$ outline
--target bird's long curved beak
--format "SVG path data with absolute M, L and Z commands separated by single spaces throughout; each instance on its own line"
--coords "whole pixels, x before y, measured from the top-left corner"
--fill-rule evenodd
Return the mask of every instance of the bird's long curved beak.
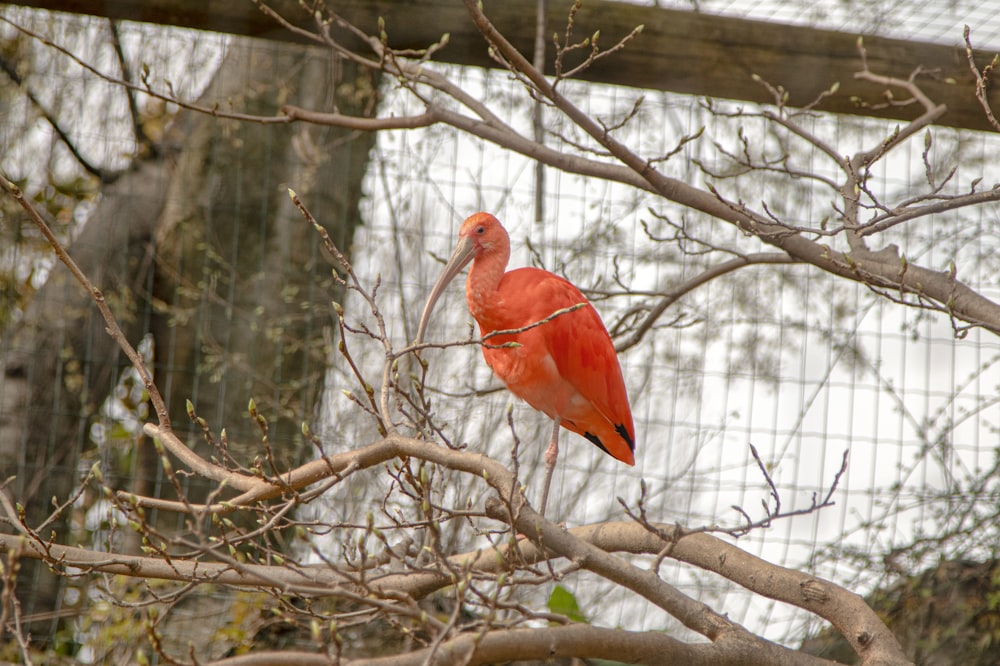
M 475 245 L 469 237 L 461 237 L 446 265 L 431 291 L 424 308 L 419 325 L 415 344 L 420 344 L 423 340 L 433 307 L 447 286 L 474 257 L 475 251 Z

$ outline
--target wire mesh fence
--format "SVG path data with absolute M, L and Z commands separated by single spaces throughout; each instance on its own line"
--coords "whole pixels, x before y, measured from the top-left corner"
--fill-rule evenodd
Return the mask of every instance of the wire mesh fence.
M 713 279 L 675 302 L 642 338 L 620 354 L 638 430 L 637 467 L 622 466 L 582 439 L 565 433 L 550 511 L 571 526 L 622 517 L 619 498 L 634 507 L 645 483 L 644 506 L 662 520 L 694 527 L 758 520 L 777 493 L 783 510 L 806 510 L 832 493 L 833 506 L 783 519 L 738 539 L 738 545 L 772 562 L 817 573 L 865 594 L 902 572 L 917 573 L 938 559 L 995 559 L 997 530 L 988 521 L 998 496 L 995 473 L 1000 434 L 1000 339 L 976 327 L 959 335 L 946 316 L 901 306 L 884 294 L 795 263 L 764 263 Z M 548 169 L 540 191 L 532 161 L 446 128 L 379 133 L 364 176 L 363 222 L 350 239 L 349 255 L 362 282 L 376 284 L 391 338 L 401 345 L 414 337 L 420 307 L 464 217 L 479 209 L 493 212 L 506 224 L 513 241 L 512 266 L 537 265 L 567 276 L 591 298 L 619 342 L 635 330 L 636 311 L 723 261 L 768 249 L 737 230 L 623 185 Z M 724 183 L 731 198 L 763 204 L 786 224 L 807 226 L 836 216 L 835 199 L 819 179 L 836 177 L 828 157 L 761 119 L 740 114 L 736 105 L 607 86 L 571 84 L 565 91 L 590 114 L 615 122 L 643 103 L 619 135 L 646 154 L 664 156 L 662 170 L 691 184 Z M 99 170 L 123 169 L 135 148 L 128 105 L 86 71 L 43 49 L 25 86 L 43 95 L 35 104 L 9 87 L 0 92 L 0 168 L 31 183 L 79 178 L 80 168 L 39 110 L 46 107 Z M 503 391 L 471 344 L 426 353 L 434 408 L 450 438 L 505 462 L 517 455 L 530 492 L 537 483 L 549 421 Z M 1000 298 L 997 265 L 1000 215 L 994 205 L 942 213 L 896 227 L 879 237 L 880 246 L 898 245 L 912 261 L 957 273 L 989 298 Z M 869 186 L 885 201 L 916 195 L 929 178 L 958 193 L 976 178 L 997 183 L 998 137 L 934 128 L 932 148 L 919 141 L 881 163 Z M 137 53 L 182 96 L 197 97 L 227 48 L 224 38 L 123 23 L 118 28 L 126 54 Z M 815 629 L 805 614 L 743 592 L 717 577 L 677 566 L 663 577 L 771 639 L 794 644 Z M 75 447 L 73 474 L 123 454 L 136 431 L 141 394 L 127 372 L 119 370 L 103 403 L 74 441 L 52 441 L 52 447 Z M 333 447 L 354 447 L 378 435 L 376 427 L 341 390 L 359 391 L 356 376 L 335 351 L 330 333 L 324 395 L 319 413 L 304 415 Z M 54 268 L 43 247 L 23 245 L 12 213 L 4 210 L 4 270 L 9 273 L 0 319 L 10 331 Z M 440 66 L 441 70 L 513 126 L 528 131 L 533 104 L 509 74 Z M 665 615 L 585 575 L 573 581 L 585 612 L 603 624 L 660 629 Z M 111 61 L 101 22 L 77 17 L 52 20 L 8 9 L 18 22 L 38 20 L 56 42 L 99 66 Z M 893 131 L 891 122 L 816 116 L 808 127 L 846 154 L 877 143 Z M 434 341 L 459 341 L 476 335 L 457 285 L 440 305 Z M 62 199 L 43 193 L 68 240 L 88 221 L 96 193 Z M 362 332 L 344 338 L 363 374 L 375 375 L 385 356 Z M 733 158 L 745 150 L 820 178 L 801 180 L 767 167 L 740 173 Z M 383 81 L 380 113 L 404 115 L 418 109 L 406 90 Z M 375 473 L 351 481 L 352 502 L 377 502 L 391 482 Z M 548 109 L 546 144 L 571 150 L 579 138 Z M 351 520 L 339 495 L 311 509 L 326 520 Z M 366 321 L 365 306 L 355 295 L 330 293 L 356 321 Z M 482 502 L 484 490 L 445 485 L 453 503 Z M 38 479 L 30 450 L 3 473 Z M 82 516 L 96 545 L 104 539 L 97 511 Z M 148 108 L 147 125 L 166 122 L 177 109 Z M 261 188 L 297 187 L 295 180 L 275 173 Z M 288 48 L 258 43 L 253 48 L 263 59 Z M 332 315 L 324 311 L 315 325 L 333 330 Z M 257 170 L 262 165 L 250 161 L 222 168 Z M 544 204 L 544 222 L 533 220 L 537 198 Z M 5 332 L 0 351 L 9 355 L 11 337 Z M 261 310 L 256 317 L 265 328 L 271 313 Z M 223 300 L 205 306 L 224 310 L 232 305 Z M 5 26 L 0 39 L 20 39 Z
M 1000 347 L 992 335 L 976 331 L 958 340 L 948 322 L 894 305 L 862 286 L 846 283 L 803 266 L 761 266 L 710 283 L 674 306 L 653 336 L 621 355 L 639 429 L 636 470 L 620 467 L 581 439 L 571 438 L 556 476 L 556 512 L 573 525 L 606 519 L 620 512 L 616 497 L 636 502 L 639 477 L 649 486 L 647 501 L 659 516 L 688 525 L 739 524 L 738 505 L 752 514 L 771 492 L 749 449 L 755 445 L 787 509 L 802 509 L 828 493 L 846 455 L 848 462 L 829 509 L 777 522 L 771 529 L 747 535 L 739 543 L 766 558 L 792 567 L 804 566 L 867 591 L 887 574 L 878 559 L 894 548 L 959 516 L 930 498 L 962 497 L 971 477 L 993 465 L 997 443 L 998 403 L 993 396 L 1000 374 Z M 546 224 L 531 221 L 534 183 L 529 161 L 467 139 L 428 132 L 381 138 L 374 156 L 368 225 L 355 241 L 356 263 L 407 295 L 397 326 L 414 319 L 428 284 L 427 264 L 394 266 L 394 238 L 403 228 L 407 260 L 427 248 L 438 257 L 446 257 L 461 217 L 476 209 L 492 210 L 509 225 L 515 246 L 513 265 L 540 264 L 587 288 L 610 328 L 648 294 L 681 282 L 719 260 L 712 254 L 649 241 L 668 236 L 665 215 L 683 221 L 685 213 L 624 188 L 551 172 L 546 181 Z M 938 219 L 893 238 L 934 266 L 969 260 L 970 279 L 992 294 L 997 287 L 978 262 L 992 252 L 996 210 L 982 209 L 951 223 Z M 547 435 L 544 417 L 501 392 L 461 401 L 451 420 L 459 436 L 503 459 L 513 437 L 504 432 L 504 407 L 513 403 L 519 426 L 526 460 L 538 460 Z M 663 95 L 647 104 L 634 130 L 638 138 L 664 152 L 680 126 L 690 133 L 705 124 L 708 136 L 732 136 L 740 125 L 749 134 L 746 121 L 715 118 L 695 99 Z M 717 579 L 678 572 L 678 581 L 699 593 L 722 596 L 731 616 L 784 641 L 803 634 L 802 618 L 769 602 L 752 601 Z M 475 350 L 448 350 L 433 358 L 431 375 L 447 394 L 437 408 L 497 385 Z M 794 220 L 815 220 L 830 202 L 792 184 L 757 189 L 763 177 L 748 185 L 746 196 L 788 205 L 781 212 Z M 523 119 L 528 110 L 503 107 L 518 85 L 502 74 L 461 73 L 462 85 Z M 887 124 L 820 117 L 815 127 L 832 134 L 845 150 L 888 131 Z M 598 116 L 631 107 L 639 92 L 590 86 L 575 91 Z M 968 173 L 981 169 L 996 139 L 953 133 L 947 137 Z M 609 623 L 657 627 L 661 615 L 646 617 L 625 598 L 613 604 L 603 592 L 592 594 Z M 436 339 L 460 339 L 470 334 L 470 318 L 455 287 Z M 911 187 L 912 153 L 885 172 L 885 193 Z M 693 148 L 673 159 L 676 175 L 695 182 L 706 176 L 691 164 L 712 158 Z M 732 230 L 715 228 L 707 233 L 721 247 L 742 241 Z M 807 171 L 824 169 L 815 155 L 797 155 Z M 965 553 L 992 556 L 989 539 Z

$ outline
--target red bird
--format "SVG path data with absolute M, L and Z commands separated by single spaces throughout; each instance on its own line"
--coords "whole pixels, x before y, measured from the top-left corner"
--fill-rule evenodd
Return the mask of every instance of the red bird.
M 492 337 L 482 349 L 485 360 L 510 391 L 555 421 L 552 437 L 545 455 L 546 473 L 540 507 L 543 512 L 558 451 L 559 426 L 581 435 L 615 458 L 634 466 L 635 433 L 628 397 L 613 343 L 596 310 L 576 287 L 562 277 L 531 266 L 505 272 L 510 255 L 510 243 L 507 231 L 493 215 L 481 212 L 468 217 L 460 227 L 458 244 L 427 300 L 418 329 L 417 342 L 422 341 L 432 309 L 449 282 L 472 260 L 466 284 L 467 303 L 484 336 L 496 331 L 526 328 L 551 316 L 554 312 L 583 303 L 587 305 L 520 332 Z M 509 342 L 518 343 L 509 347 L 499 347 Z

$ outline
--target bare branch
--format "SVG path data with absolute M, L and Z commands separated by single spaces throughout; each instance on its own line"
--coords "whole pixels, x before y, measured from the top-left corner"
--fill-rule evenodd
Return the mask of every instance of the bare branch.
M 430 126 L 440 121 L 435 112 L 431 110 L 417 116 L 395 116 L 387 118 L 366 118 L 348 115 L 340 113 L 318 112 L 291 105 L 285 105 L 280 110 L 289 121 L 300 121 L 320 125 L 339 127 L 364 131 L 373 131 L 399 129 L 411 129 Z
M 667 593 L 658 578 L 631 567 L 611 554 L 617 552 L 658 554 L 668 542 L 673 544 L 668 557 L 718 573 L 762 595 L 802 607 L 833 622 L 841 631 L 855 633 L 853 644 L 864 643 L 866 649 L 891 654 L 891 648 L 882 641 L 893 640 L 874 615 L 861 598 L 823 580 L 768 563 L 708 534 L 686 534 L 669 525 L 656 524 L 658 535 L 633 522 L 603 523 L 564 531 L 522 504 L 523 515 L 514 522 L 519 531 L 528 525 L 536 543 L 545 543 L 545 550 L 527 542 L 517 545 L 517 553 L 528 562 L 543 562 L 551 552 L 574 560 L 589 552 L 582 561 L 584 567 L 597 572 L 608 570 L 609 575 L 652 587 L 642 596 L 671 609 L 681 598 Z M 83 569 L 174 580 L 197 580 L 222 584 L 276 586 L 285 592 L 313 596 L 354 596 L 350 585 L 345 586 L 343 573 L 320 567 L 301 568 L 229 563 L 184 562 L 173 558 L 169 563 L 160 558 L 113 555 L 51 545 L 45 558 Z M 432 570 L 369 577 L 369 588 L 387 594 L 394 589 L 416 599 L 451 583 L 452 577 Z M 768 659 L 782 659 L 783 650 L 774 651 L 716 615 L 715 628 L 696 619 L 708 610 L 691 604 L 689 620 L 718 645 L 737 637 L 752 642 L 756 654 L 772 654 Z M 504 563 L 513 551 L 480 551 L 452 557 L 453 566 L 471 566 L 480 573 L 504 571 Z M 400 452 L 408 455 L 424 451 L 441 460 L 445 457 L 466 460 L 488 460 L 478 454 L 449 451 L 411 440 L 384 440 L 372 446 L 402 446 Z M 503 469 L 490 460 L 484 467 L 492 473 L 490 485 L 505 493 L 511 487 L 498 479 Z M 18 538 L 0 534 L 0 544 L 9 549 Z M 32 546 L 25 554 L 36 558 L 45 552 Z M 737 635 L 725 639 L 722 634 L 736 629 Z
M 556 318 L 583 308 L 590 306 L 589 302 L 582 302 L 574 305 L 559 309 L 549 315 L 541 320 L 522 327 L 512 329 L 496 330 L 482 337 L 482 342 L 483 346 L 493 348 L 499 348 L 511 346 L 518 346 L 518 343 L 514 342 L 505 343 L 498 345 L 487 344 L 486 341 L 499 336 L 515 335 L 545 324 Z
M 922 268 L 904 273 L 891 269 L 878 257 L 870 257 L 867 249 L 859 244 L 852 255 L 843 254 L 800 235 L 751 210 L 741 202 L 730 202 L 712 186 L 706 192 L 660 173 L 648 162 L 606 133 L 600 125 L 558 92 L 495 28 L 474 0 L 464 0 L 474 21 L 489 43 L 529 80 L 538 92 L 546 97 L 575 124 L 602 145 L 632 173 L 625 181 L 616 177 L 620 172 L 605 172 L 606 177 L 632 184 L 637 175 L 644 183 L 641 187 L 659 194 L 668 199 L 734 224 L 741 230 L 783 250 L 795 258 L 836 275 L 878 287 L 888 286 L 945 304 L 953 316 L 1000 334 L 1000 305 L 950 278 Z M 854 158 L 860 164 L 867 165 L 903 140 L 926 126 L 946 110 L 943 105 L 933 105 L 913 82 L 863 72 L 858 76 L 887 85 L 898 85 L 911 92 L 914 100 L 925 104 L 925 113 L 879 146 Z M 471 132 L 522 153 L 517 141 L 508 136 L 493 137 L 469 127 Z M 524 148 L 524 154 L 544 158 L 532 143 L 532 149 Z M 567 161 L 560 158 L 560 168 Z
M 638 325 L 634 327 L 626 338 L 618 341 L 614 347 L 620 353 L 638 344 L 653 327 L 665 311 L 674 303 L 685 295 L 714 279 L 744 267 L 765 264 L 794 264 L 800 262 L 786 254 L 780 253 L 758 253 L 735 258 L 708 269 L 662 292 L 662 296 L 658 302 L 649 309 L 646 315 Z
M 866 222 L 859 225 L 858 233 L 863 236 L 871 236 L 908 221 L 922 217 L 959 209 L 965 207 L 1000 201 L 1000 183 L 991 189 L 962 195 L 950 196 L 938 195 L 940 201 L 920 206 L 913 206 L 906 203 L 902 206 L 890 209 Z
M 964 41 L 966 46 L 966 56 L 969 67 L 976 81 L 976 97 L 980 103 L 990 124 L 995 130 L 1000 131 L 1000 123 L 995 116 L 987 96 L 987 92 L 991 76 L 1000 64 L 1000 55 L 995 55 L 992 61 L 980 71 L 975 63 L 973 50 L 970 36 L 971 32 L 969 26 L 965 24 L 963 32 Z
M 590 626 L 581 624 L 533 629 L 515 629 L 481 635 L 466 633 L 442 643 L 437 651 L 427 648 L 402 655 L 352 660 L 350 666 L 419 666 L 430 663 L 460 663 L 472 665 L 501 663 L 516 660 L 542 660 L 577 657 L 587 657 L 632 663 L 710 663 L 722 666 L 738 666 L 760 658 L 775 666 L 816 666 L 835 663 L 800 653 L 783 652 L 777 648 L 762 654 L 755 651 L 756 647 L 739 640 L 712 644 L 687 644 L 661 632 L 639 632 Z M 212 666 L 261 666 L 274 663 L 275 658 L 285 664 L 289 658 L 305 666 L 330 664 L 325 656 L 305 653 L 256 653 L 212 662 Z M 433 657 L 439 661 L 429 661 Z
M 70 271 L 73 276 L 96 304 L 107 326 L 107 331 L 127 356 L 140 377 L 157 414 L 161 429 L 169 431 L 171 426 L 166 405 L 148 370 L 142 357 L 129 342 L 124 335 L 100 290 L 94 286 L 73 260 L 32 203 L 25 197 L 20 188 L 7 178 L 5 174 L 0 173 L 0 187 L 22 207 L 53 249 L 57 257 Z
M 156 99 L 178 105 L 181 108 L 216 117 L 262 124 L 281 124 L 292 122 L 289 118 L 282 116 L 262 116 L 224 111 L 216 107 L 207 107 L 185 101 L 179 98 L 171 92 L 164 93 L 156 90 L 149 84 L 148 77 L 143 76 L 144 85 L 138 85 L 119 77 L 107 74 L 60 45 L 25 27 L 13 22 L 1 14 L 0 20 L 25 35 L 60 53 L 85 70 L 104 81 L 131 91 L 142 92 Z
M 82 153 L 58 120 L 35 94 L 19 74 L 15 65 L 0 55 L 0 69 L 17 85 L 22 87 L 28 100 L 38 111 L 57 135 L 62 143 L 70 152 L 83 169 L 103 182 L 108 182 L 112 179 L 112 175 L 107 173 L 99 167 L 88 160 Z M 6 20 L 1 14 L 0 19 Z
M 375 320 L 351 321 L 335 303 L 344 375 L 363 388 L 348 397 L 376 422 L 379 438 L 332 452 L 303 425 L 303 436 L 317 448 L 318 458 L 287 471 L 275 460 L 278 447 L 263 415 L 248 409 L 260 429 L 260 456 L 243 468 L 189 405 L 188 415 L 220 457 L 205 461 L 175 436 L 149 372 L 122 333 L 104 299 L 54 239 L 42 216 L 6 178 L 0 185 L 23 206 L 102 312 L 110 334 L 128 355 L 153 400 L 159 422 L 144 425 L 177 500 L 139 497 L 102 488 L 111 508 L 128 516 L 129 528 L 142 538 L 143 556 L 66 547 L 49 538 L 4 495 L 0 502 L 17 535 L 0 535 L 0 552 L 43 560 L 63 575 L 121 574 L 179 581 L 187 590 L 206 583 L 266 589 L 281 609 L 313 623 L 316 654 L 260 653 L 221 660 L 226 664 L 258 664 L 292 657 L 303 663 L 342 662 L 342 639 L 330 617 L 360 623 L 384 618 L 413 638 L 411 653 L 350 663 L 496 662 L 557 655 L 651 662 L 665 659 L 734 663 L 825 663 L 762 639 L 659 577 L 660 564 L 668 557 L 718 574 L 756 593 L 806 610 L 834 623 L 866 664 L 906 663 L 906 657 L 891 633 L 860 597 L 828 581 L 763 562 L 711 533 L 734 536 L 831 505 L 846 468 L 846 455 L 829 488 L 814 494 L 808 508 L 784 509 L 778 487 L 756 449 L 751 450 L 766 485 L 762 511 L 735 506 L 740 522 L 734 528 L 668 526 L 646 515 L 644 486 L 633 521 L 564 529 L 541 516 L 524 498 L 518 459 L 520 442 L 511 419 L 513 469 L 448 439 L 424 394 L 420 367 L 407 383 L 400 358 L 423 348 L 475 344 L 492 348 L 494 336 L 515 335 L 588 305 L 582 302 L 531 324 L 466 341 L 394 347 L 377 301 L 381 281 L 363 285 L 346 257 L 294 193 L 290 197 L 333 258 L 339 284 L 361 296 Z M 757 151 L 754 135 L 741 132 L 736 150 L 719 149 L 736 163 L 739 174 L 758 172 L 811 180 L 837 192 L 844 202 L 824 209 L 841 215 L 845 223 L 833 229 L 789 225 L 765 200 L 754 209 L 711 184 L 700 189 L 657 170 L 701 132 L 686 136 L 662 157 L 645 158 L 615 137 L 638 116 L 640 99 L 621 120 L 606 122 L 588 115 L 561 94 L 557 84 L 631 42 L 639 28 L 606 52 L 598 48 L 598 34 L 574 42 L 572 8 L 552 81 L 496 31 L 475 0 L 465 2 L 497 60 L 507 64 L 538 105 L 559 111 L 586 135 L 565 153 L 545 146 L 538 131 L 529 139 L 425 63 L 447 43 L 447 36 L 425 48 L 393 50 L 381 23 L 376 37 L 364 33 L 331 12 L 313 12 L 315 30 L 296 29 L 258 0 L 260 9 L 302 36 L 370 69 L 394 76 L 400 88 L 425 106 L 421 114 L 373 119 L 285 106 L 279 118 L 264 118 L 181 103 L 198 112 L 263 123 L 304 122 L 368 131 L 448 126 L 567 171 L 623 183 L 707 214 L 781 251 L 738 254 L 721 242 L 698 239 L 682 224 L 672 239 L 683 253 L 733 256 L 678 284 L 645 294 L 649 301 L 629 311 L 613 331 L 629 330 L 618 350 L 638 345 L 680 297 L 716 278 L 750 265 L 804 263 L 864 284 L 884 298 L 948 314 L 957 336 L 976 324 L 1000 334 L 1000 307 L 956 279 L 956 270 L 936 271 L 910 264 L 892 245 L 874 253 L 865 244 L 866 237 L 914 218 L 1000 200 L 1000 187 L 953 196 L 942 188 L 951 176 L 933 177 L 927 143 L 923 160 L 930 190 L 890 204 L 875 197 L 871 166 L 941 117 L 945 106 L 933 104 L 917 83 L 921 69 L 904 81 L 863 70 L 858 78 L 906 92 L 908 100 L 886 96 L 886 104 L 922 104 L 922 116 L 848 159 L 800 123 L 801 114 L 787 112 L 787 92 L 768 85 L 779 111 L 751 114 L 768 120 L 780 153 Z M 549 584 L 578 571 L 588 571 L 659 607 L 712 643 L 691 645 L 658 633 L 575 625 L 559 613 L 533 609 L 512 590 Z M 361 470 L 378 471 L 390 488 L 365 517 L 318 520 L 296 510 L 326 493 L 344 492 L 343 481 Z M 795 168 L 790 148 L 796 137 L 821 152 L 844 172 L 843 182 Z M 182 513 L 186 533 L 165 536 L 143 514 L 147 506 Z M 445 538 L 444 524 L 466 527 L 484 547 L 464 554 Z M 381 382 L 367 382 L 357 340 L 382 351 Z M 351 609 L 326 613 L 310 603 L 294 608 L 285 595 L 313 599 L 332 597 L 350 602 Z M 206 500 L 191 502 L 181 481 L 189 473 L 215 482 Z M 440 482 L 445 474 L 492 497 L 481 508 Z M 145 75 L 139 87 L 101 73 L 61 50 L 97 77 L 177 103 L 173 94 L 156 93 Z M 291 559 L 278 546 L 303 533 L 310 565 Z M 363 40 L 365 54 L 350 52 L 333 38 L 331 29 L 346 29 Z M 429 612 L 417 602 L 441 590 L 451 605 Z M 166 663 L 187 663 L 168 653 L 152 623 L 149 638 Z M 817 241 L 844 233 L 851 251 L 842 253 Z M 334 556 L 310 536 L 325 531 L 337 541 Z M 3 603 L 0 626 L 17 621 L 17 608 Z M 578 50 L 585 62 L 567 70 L 562 57 Z M 53 518 L 76 504 L 86 485 L 54 511 Z M 187 469 L 173 469 L 174 457 Z

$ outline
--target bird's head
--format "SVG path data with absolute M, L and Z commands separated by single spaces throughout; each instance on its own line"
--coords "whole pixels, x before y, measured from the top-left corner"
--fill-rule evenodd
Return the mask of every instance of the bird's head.
M 456 254 L 463 245 L 466 252 L 471 251 L 472 256 L 481 256 L 482 253 L 509 247 L 509 235 L 497 218 L 489 213 L 479 212 L 467 218 L 463 223 L 459 231 L 459 245 L 456 249 Z M 466 258 L 462 266 L 468 263 L 469 258 Z
M 436 302 L 452 279 L 475 258 L 501 253 L 502 267 L 506 265 L 509 254 L 509 238 L 508 233 L 496 217 L 488 213 L 478 212 L 467 218 L 463 223 L 459 232 L 459 240 L 442 273 L 432 289 L 425 306 L 418 329 L 416 343 L 422 342 L 431 312 Z

